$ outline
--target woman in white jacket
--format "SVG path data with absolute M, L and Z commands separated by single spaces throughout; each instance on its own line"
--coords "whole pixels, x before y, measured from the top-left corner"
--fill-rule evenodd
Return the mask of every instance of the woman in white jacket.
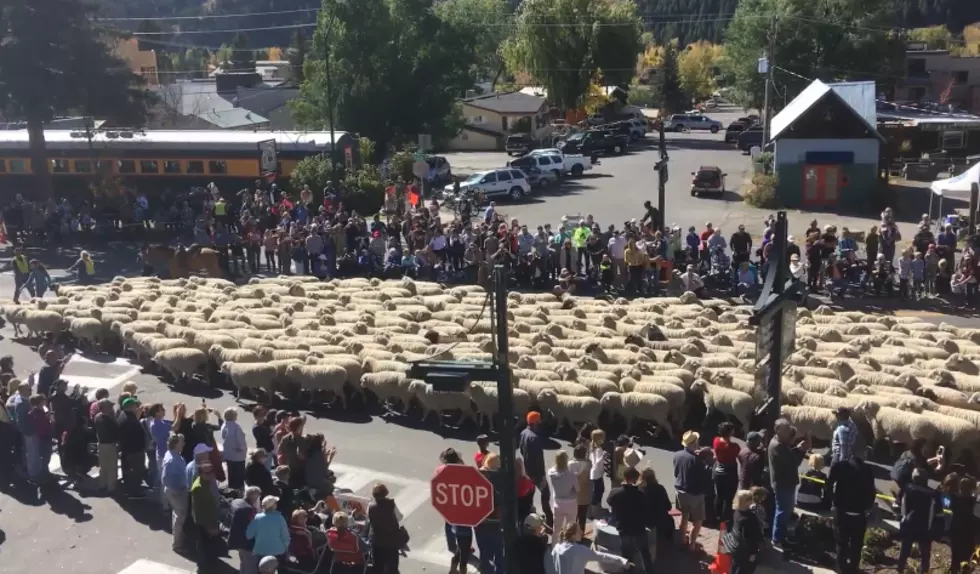
M 607 553 L 594 550 L 588 546 L 581 544 L 582 532 L 577 523 L 573 521 L 560 532 L 559 541 L 545 557 L 545 570 L 547 574 L 585 574 L 588 563 L 598 561 L 604 566 L 621 569 L 628 569 L 631 565 L 626 559 Z
M 558 451 L 554 458 L 554 466 L 548 471 L 547 476 L 551 488 L 552 500 L 552 508 L 554 515 L 554 531 L 561 531 L 565 525 L 576 522 L 577 506 L 577 488 L 578 476 L 569 469 L 569 457 L 566 451 Z
M 591 503 L 593 518 L 600 517 L 602 510 L 603 497 L 605 493 L 605 465 L 607 453 L 605 447 L 606 436 L 604 431 L 597 429 L 592 431 L 590 438 L 589 450 L 590 474 L 590 479 L 592 483 L 592 496 Z

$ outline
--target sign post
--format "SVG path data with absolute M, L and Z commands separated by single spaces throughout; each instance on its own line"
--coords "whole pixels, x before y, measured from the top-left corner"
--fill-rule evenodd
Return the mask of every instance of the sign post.
M 276 140 L 265 140 L 257 144 L 260 152 L 260 170 L 268 180 L 271 176 L 271 181 L 275 181 L 275 175 L 279 172 L 277 146 Z
M 447 523 L 459 526 L 476 527 L 494 512 L 494 491 L 492 483 L 475 467 L 459 464 L 448 464 L 439 467 L 431 481 L 431 499 L 434 507 L 443 517 Z

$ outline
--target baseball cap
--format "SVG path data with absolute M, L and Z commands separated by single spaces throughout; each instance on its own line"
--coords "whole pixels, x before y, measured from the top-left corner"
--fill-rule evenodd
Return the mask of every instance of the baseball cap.
M 747 442 L 756 441 L 761 441 L 762 437 L 760 433 L 759 432 L 751 431 L 753 432 L 749 432 L 746 436 L 746 440 Z
M 526 420 L 527 424 L 538 424 L 541 420 L 541 414 L 537 412 L 534 411 L 527 413 Z
M 134 398 L 130 397 L 123 400 L 120 407 L 124 408 L 128 407 L 132 405 L 136 405 L 140 404 L 138 400 Z
M 274 556 L 264 556 L 259 562 L 259 569 L 261 573 L 265 574 L 273 571 L 277 568 L 279 564 L 277 558 Z
M 193 452 L 195 456 L 212 452 L 212 448 L 205 444 L 202 443 L 195 446 Z

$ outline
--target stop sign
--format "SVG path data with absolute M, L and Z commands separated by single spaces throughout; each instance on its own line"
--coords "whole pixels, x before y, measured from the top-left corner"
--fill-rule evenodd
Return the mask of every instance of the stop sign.
M 459 464 L 447 464 L 438 467 L 431 481 L 431 499 L 434 507 L 449 524 L 462 526 L 475 527 L 484 521 L 494 510 L 493 484 L 477 468 Z

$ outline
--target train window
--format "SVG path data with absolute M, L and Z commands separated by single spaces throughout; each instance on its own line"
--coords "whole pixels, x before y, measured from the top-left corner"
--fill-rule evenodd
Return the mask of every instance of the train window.
M 6 160 L 0 159 L 0 173 L 6 173 Z
M 158 161 L 154 160 L 140 160 L 140 173 L 159 173 L 159 165 Z
M 110 161 L 96 160 L 94 164 L 97 172 L 103 174 L 112 172 L 112 162 Z
M 88 160 L 75 160 L 75 173 L 92 173 L 92 162 Z
M 208 162 L 208 169 L 210 174 L 227 174 L 227 165 L 225 161 L 218 161 L 212 160 Z
M 133 160 L 118 160 L 118 172 L 122 174 L 127 174 L 136 173 L 136 162 Z
M 191 174 L 201 174 L 205 173 L 203 161 L 196 160 L 192 160 L 187 162 L 187 166 L 186 173 Z
M 57 159 L 51 160 L 52 173 L 70 173 L 69 160 Z
M 182 173 L 180 161 L 166 160 L 163 163 L 164 173 L 169 174 L 178 174 Z
M 27 172 L 25 160 L 19 159 L 10 159 L 9 162 L 10 173 L 25 173 Z

